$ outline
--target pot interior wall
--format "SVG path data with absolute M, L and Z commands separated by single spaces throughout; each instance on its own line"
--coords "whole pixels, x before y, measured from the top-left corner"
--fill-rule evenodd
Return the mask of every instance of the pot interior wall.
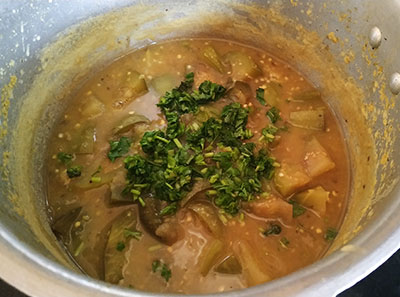
M 295 1 L 269 4 L 265 1 L 150 1 L 146 4 L 133 4 L 129 1 L 119 1 L 111 5 L 108 1 L 97 1 L 96 5 L 74 0 L 67 2 L 58 1 L 36 2 L 19 7 L 10 0 L 1 5 L 0 12 L 3 20 L 0 26 L 0 53 L 0 81 L 2 92 L 1 132 L 2 166 L 0 219 L 1 233 L 4 242 L 12 241 L 16 249 L 31 252 L 30 257 L 43 257 L 50 266 L 55 262 L 73 269 L 73 265 L 51 233 L 45 211 L 45 181 L 42 177 L 46 140 L 55 121 L 70 97 L 69 90 L 76 88 L 94 71 L 122 54 L 151 43 L 168 39 L 192 36 L 229 39 L 264 49 L 293 65 L 323 91 L 323 96 L 341 118 L 341 122 L 349 147 L 353 178 L 353 188 L 347 214 L 341 231 L 329 253 L 357 253 L 359 242 L 370 241 L 376 228 L 389 221 L 393 231 L 398 227 L 391 212 L 400 208 L 397 198 L 400 155 L 393 148 L 399 145 L 397 137 L 399 124 L 395 98 L 387 88 L 387 78 L 400 64 L 394 45 L 400 44 L 400 37 L 385 20 L 384 15 L 391 11 L 400 11 L 395 1 L 384 1 L 385 5 L 372 2 L 360 6 L 360 1 L 349 1 L 344 4 L 330 4 L 319 1 Z M 368 43 L 367 36 L 372 25 L 379 25 L 386 38 L 379 49 L 372 50 Z M 348 242 L 361 231 L 358 242 Z M 297 288 L 307 286 L 305 282 Z

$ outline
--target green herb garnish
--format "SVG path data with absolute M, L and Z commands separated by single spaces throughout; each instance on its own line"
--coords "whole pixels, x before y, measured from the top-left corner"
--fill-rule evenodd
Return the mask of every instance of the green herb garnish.
M 59 152 L 57 155 L 57 159 L 62 163 L 65 165 L 68 165 L 72 160 L 74 156 L 73 155 L 73 154 L 66 153 L 64 152 Z
M 256 98 L 261 104 L 265 106 L 266 104 L 266 102 L 264 98 L 265 90 L 261 88 L 258 88 L 256 91 Z
M 275 140 L 275 136 L 276 134 L 279 130 L 280 129 L 271 124 L 267 127 L 262 129 L 262 137 L 258 140 L 265 140 L 270 143 L 274 141 Z
M 67 169 L 67 171 L 66 171 L 69 178 L 73 178 L 81 176 L 81 174 L 82 166 L 75 165 L 77 166 L 72 166 Z
M 305 213 L 306 212 L 306 208 L 305 208 L 297 202 L 293 200 L 290 200 L 289 203 L 292 204 L 293 210 L 293 218 L 295 218 Z
M 290 243 L 290 242 L 286 237 L 282 237 L 279 242 L 280 242 L 281 246 L 285 248 L 287 248 Z
M 263 232 L 263 235 L 266 236 L 273 235 L 277 235 L 281 233 L 281 227 L 279 225 L 275 224 L 270 224 L 269 228 Z
M 127 238 L 131 237 L 137 240 L 140 240 L 141 236 L 143 235 L 142 232 L 138 231 L 133 231 L 128 229 L 124 229 L 123 232 L 125 238 Z
M 124 250 L 125 248 L 126 247 L 124 242 L 118 242 L 116 246 L 117 251 L 121 251 L 120 252 Z
M 335 229 L 331 227 L 329 227 L 326 231 L 325 236 L 324 234 L 324 239 L 328 241 L 333 241 L 336 237 L 338 233 L 339 232 Z
M 92 183 L 100 183 L 102 179 L 101 177 L 97 176 L 92 176 L 89 182 Z
M 170 269 L 169 270 L 168 265 L 159 260 L 156 260 L 152 262 L 152 269 L 153 273 L 160 272 L 161 276 L 162 277 L 168 282 L 171 277 L 172 273 Z
M 273 124 L 277 122 L 280 118 L 281 120 L 279 108 L 273 107 L 269 109 L 266 114 L 267 116 Z
M 129 149 L 131 145 L 131 140 L 127 137 L 123 137 L 125 136 L 121 137 L 119 141 L 110 141 L 110 151 L 108 154 L 109 159 L 113 162 L 118 158 L 121 157 L 129 152 Z
M 255 143 L 243 143 L 243 141 L 252 137 L 252 132 L 246 128 L 249 111 L 238 103 L 233 103 L 225 106 L 220 114 L 194 126 L 185 127 L 180 121 L 180 115 L 189 112 L 195 113 L 199 105 L 218 100 L 225 93 L 225 88 L 208 81 L 203 82 L 197 91 L 190 91 L 193 78 L 192 74 L 178 87 L 167 93 L 160 100 L 159 106 L 167 119 L 167 129 L 145 132 L 140 142 L 141 148 L 145 155 L 139 154 L 126 157 L 124 161 L 127 172 L 128 184 L 123 193 L 133 195 L 133 200 L 144 204 L 147 196 L 155 197 L 169 204 L 161 211 L 160 215 L 170 215 L 176 212 L 180 202 L 192 188 L 195 179 L 206 179 L 212 186 L 214 204 L 233 216 L 238 213 L 242 201 L 249 201 L 253 199 L 255 194 L 261 192 L 261 182 L 263 178 L 272 179 L 274 171 L 275 159 L 270 157 L 266 150 L 255 151 Z
M 198 90 L 192 91 L 191 90 L 194 80 L 194 73 L 190 73 L 186 75 L 185 80 L 181 83 L 179 87 L 175 88 L 168 92 L 162 97 L 157 105 L 164 113 L 171 112 L 175 112 L 179 114 L 194 113 L 198 111 L 199 105 L 203 105 L 210 102 L 214 102 L 221 98 L 225 93 L 226 89 L 222 86 L 209 81 L 205 81 L 199 86 Z
M 174 214 L 175 213 L 176 213 L 178 206 L 176 202 L 174 202 L 172 203 L 161 210 L 160 213 L 161 216 L 170 215 Z
M 89 182 L 92 183 L 100 183 L 102 179 L 99 175 L 98 177 L 97 174 L 99 174 L 101 172 L 102 168 L 100 165 L 94 173 L 92 173 L 91 178 Z
M 246 127 L 249 110 L 245 108 L 241 107 L 240 103 L 233 103 L 224 107 L 221 115 L 221 119 L 224 126 L 229 129 L 232 134 L 230 136 L 235 138 L 242 139 L 248 139 L 246 132 Z M 225 145 L 229 145 L 228 141 Z M 225 130 L 224 132 L 225 136 L 226 134 Z

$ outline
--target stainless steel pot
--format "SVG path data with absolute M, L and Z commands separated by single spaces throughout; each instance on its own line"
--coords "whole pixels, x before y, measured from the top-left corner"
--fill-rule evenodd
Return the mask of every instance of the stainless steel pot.
M 292 64 L 323 90 L 323 95 L 335 111 L 341 115 L 343 129 L 348 141 L 353 174 L 353 189 L 346 217 L 338 237 L 325 258 L 316 263 L 280 279 L 262 285 L 237 292 L 225 293 L 224 296 L 333 296 L 360 280 L 382 263 L 400 247 L 400 192 L 399 179 L 400 153 L 398 140 L 400 121 L 397 104 L 400 79 L 396 71 L 400 71 L 400 36 L 396 30 L 400 25 L 400 4 L 399 0 L 365 1 L 352 0 L 332 2 L 291 0 L 287 1 L 186 1 L 128 1 L 30 0 L 18 1 L 4 0 L 0 3 L 0 79 L 2 108 L 0 115 L 1 168 L 0 227 L 0 277 L 31 296 L 133 296 L 156 295 L 117 287 L 87 277 L 78 271 L 62 250 L 50 231 L 45 212 L 45 182 L 42 178 L 42 166 L 46 140 L 53 123 L 68 100 L 68 89 L 79 86 L 91 72 L 101 65 L 130 50 L 165 39 L 192 36 L 209 36 L 234 40 L 265 49 Z

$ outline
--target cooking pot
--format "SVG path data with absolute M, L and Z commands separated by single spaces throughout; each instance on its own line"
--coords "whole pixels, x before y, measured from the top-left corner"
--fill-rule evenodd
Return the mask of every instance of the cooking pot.
M 399 180 L 400 152 L 399 133 L 400 123 L 399 108 L 400 74 L 400 36 L 397 31 L 400 25 L 400 4 L 399 0 L 363 1 L 352 0 L 342 1 L 253 1 L 193 0 L 157 1 L 99 0 L 95 1 L 27 0 L 21 1 L 3 0 L 0 4 L 0 73 L 1 101 L 0 124 L 1 159 L 0 201 L 0 277 L 27 294 L 34 296 L 151 296 L 158 295 L 115 286 L 88 277 L 79 271 L 52 234 L 46 214 L 46 182 L 43 177 L 46 141 L 54 123 L 68 102 L 72 90 L 77 88 L 99 67 L 128 52 L 155 42 L 173 38 L 194 37 L 222 38 L 236 41 L 268 51 L 287 62 L 300 71 L 320 89 L 326 101 L 338 115 L 348 146 L 352 172 L 352 190 L 341 230 L 337 238 L 323 259 L 289 275 L 262 285 L 235 292 L 223 293 L 224 296 L 334 296 L 363 278 L 391 256 L 400 246 L 400 189 Z

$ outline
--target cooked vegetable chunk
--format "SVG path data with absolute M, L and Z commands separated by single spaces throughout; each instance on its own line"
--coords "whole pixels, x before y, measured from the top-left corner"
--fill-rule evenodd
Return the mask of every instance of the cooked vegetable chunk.
M 272 106 L 276 106 L 280 103 L 280 99 L 282 90 L 282 86 L 281 84 L 277 82 L 272 81 L 268 83 L 267 82 L 265 90 L 264 97 L 267 103 L 268 104 Z
M 148 118 L 142 115 L 138 114 L 127 115 L 113 130 L 113 133 L 116 134 L 123 133 L 128 131 L 133 128 L 136 124 L 143 123 L 148 123 L 150 122 Z
M 294 96 L 294 100 L 297 101 L 304 101 L 317 100 L 321 98 L 321 95 L 319 91 L 315 90 L 309 90 L 298 93 Z
M 168 73 L 157 77 L 153 78 L 151 82 L 152 87 L 154 88 L 159 95 L 163 95 L 168 91 L 179 85 L 180 81 L 178 77 Z
M 78 133 L 71 141 L 71 149 L 70 151 L 76 154 L 91 154 L 94 152 L 94 148 L 96 135 L 96 131 L 94 127 L 87 127 L 82 129 L 81 128 L 80 133 Z
M 128 73 L 126 80 L 125 85 L 129 87 L 132 93 L 131 94 L 131 100 L 136 98 L 148 92 L 147 86 L 145 81 L 143 77 L 136 71 L 132 71 L 129 75 Z
M 232 100 L 241 103 L 239 104 L 244 104 L 248 102 L 248 101 L 252 96 L 252 92 L 250 86 L 246 83 L 242 81 L 237 81 L 233 84 L 235 85 L 230 89 L 228 93 L 228 97 L 232 99 Z
M 117 100 L 114 104 L 114 108 L 123 108 L 129 103 L 135 99 L 147 93 L 148 91 L 147 85 L 143 75 L 142 75 L 136 71 L 128 71 L 127 76 L 126 74 L 125 80 L 122 84 L 119 90 L 119 95 Z
M 159 200 L 154 198 L 146 198 L 146 201 L 144 206 L 139 206 L 139 212 L 140 220 L 142 224 L 148 232 L 154 236 L 156 236 L 155 232 L 156 232 L 157 228 L 163 223 L 163 219 L 159 214 L 162 208 L 163 209 L 166 205 L 166 204 Z
M 235 80 L 242 80 L 250 78 L 255 78 L 263 74 L 262 70 L 258 66 L 250 56 L 242 52 L 237 51 L 233 51 L 227 53 L 224 57 L 226 61 L 227 61 L 231 64 L 233 73 L 232 75 Z
M 271 106 L 276 107 L 280 102 L 281 91 L 282 87 L 279 83 L 271 81 L 261 88 L 263 90 L 262 95 L 263 100 L 264 98 L 265 103 Z M 261 97 L 261 93 L 260 91 L 260 95 Z
M 214 239 L 206 245 L 203 249 L 199 258 L 200 268 L 201 275 L 206 276 L 214 265 L 216 264 L 219 257 L 223 249 L 223 243 L 218 239 Z
M 105 281 L 116 284 L 123 278 L 122 269 L 125 263 L 125 252 L 132 237 L 130 236 L 126 236 L 126 230 L 135 231 L 137 222 L 136 209 L 134 208 L 130 208 L 117 217 L 112 223 L 105 251 L 104 265 L 105 269 Z
M 171 217 L 173 218 L 166 218 L 162 224 L 156 229 L 155 234 L 157 236 L 161 239 L 161 241 L 168 245 L 172 245 L 173 244 L 181 238 L 182 232 L 181 227 L 176 219 L 177 218 Z
M 225 68 L 221 61 L 221 59 L 218 54 L 212 46 L 206 46 L 203 50 L 203 52 L 202 52 L 206 62 L 212 67 L 219 72 L 222 73 L 225 71 Z
M 55 221 L 51 227 L 57 236 L 61 237 L 68 243 L 71 239 L 71 235 L 70 233 L 74 223 L 80 215 L 82 211 L 82 207 L 78 207 L 73 209 L 72 209 L 57 219 Z
M 285 222 L 290 223 L 292 220 L 292 205 L 281 199 L 272 195 L 270 195 L 267 199 L 263 199 L 257 200 L 248 204 L 248 206 L 251 212 L 260 217 L 271 219 L 272 217 L 273 219 L 282 218 Z
M 314 136 L 311 140 L 306 143 L 305 148 L 305 155 L 304 159 L 306 167 L 307 172 L 310 177 L 315 177 L 320 175 L 335 168 L 335 164 L 330 157 L 327 152 Z
M 128 203 L 134 203 L 134 202 L 131 195 L 125 194 L 124 195 L 123 191 L 126 187 L 126 180 L 125 176 L 126 174 L 121 171 L 119 172 L 114 174 L 114 175 L 111 182 L 110 183 L 110 192 L 111 190 L 110 202 L 111 204 Z
M 195 212 L 201 221 L 212 234 L 217 238 L 219 238 L 222 234 L 222 224 L 217 214 L 215 209 L 212 205 L 205 202 L 197 202 L 189 205 L 188 208 Z
M 231 255 L 226 258 L 216 267 L 215 271 L 219 273 L 228 274 L 239 274 L 242 272 L 242 268 L 239 262 L 235 256 Z
M 94 96 L 92 95 L 84 99 L 84 102 L 81 108 L 81 112 L 82 116 L 86 119 L 93 119 L 99 116 L 103 113 L 105 109 L 105 105 Z
M 291 194 L 300 188 L 308 184 L 311 180 L 302 166 L 297 164 L 291 165 L 293 164 L 282 163 L 280 168 L 277 171 L 274 178 L 275 185 L 280 193 L 285 197 Z
M 297 194 L 293 197 L 293 199 L 302 205 L 303 205 L 316 211 L 321 215 L 324 215 L 326 210 L 326 204 L 329 197 L 329 192 L 324 189 L 323 187 L 319 186 L 314 188 L 313 188 Z
M 324 111 L 321 109 L 317 110 L 311 110 L 295 111 L 290 113 L 289 120 L 292 125 L 301 128 L 317 130 L 323 130 L 325 126 L 324 117 Z
M 256 257 L 254 252 L 249 244 L 245 240 L 240 242 L 235 242 L 233 248 L 237 256 L 242 267 L 243 273 L 245 278 L 248 285 L 251 286 L 257 285 L 271 280 L 271 278 L 267 272 L 263 270 L 262 264 Z

